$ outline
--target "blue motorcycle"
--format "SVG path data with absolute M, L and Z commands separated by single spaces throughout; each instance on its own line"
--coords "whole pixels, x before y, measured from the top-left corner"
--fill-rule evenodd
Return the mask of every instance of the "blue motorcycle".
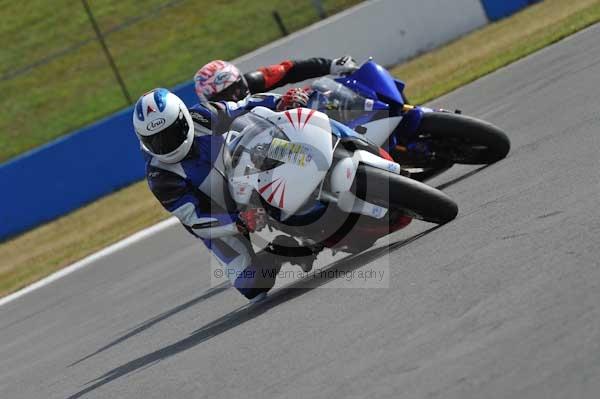
M 325 77 L 314 81 L 311 86 L 313 90 L 310 96 L 309 107 L 320 111 L 354 130 L 358 136 L 388 151 L 392 158 L 406 169 L 413 171 L 412 177 L 421 180 L 425 180 L 446 170 L 456 163 L 463 164 L 490 164 L 505 158 L 510 149 L 510 140 L 502 130 L 492 124 L 475 118 L 462 115 L 459 111 L 452 112 L 445 110 L 409 105 L 404 93 L 405 83 L 392 77 L 387 70 L 370 59 L 352 74 L 336 79 Z

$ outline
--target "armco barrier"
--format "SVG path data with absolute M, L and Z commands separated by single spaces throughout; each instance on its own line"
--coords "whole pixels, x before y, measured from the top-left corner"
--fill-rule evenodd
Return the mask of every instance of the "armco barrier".
M 144 164 L 132 126 L 132 106 L 112 116 L 16 158 L 0 166 L 0 240 L 65 214 L 109 193 L 144 178 Z M 188 104 L 195 103 L 195 94 L 191 85 L 187 84 L 175 88 L 174 92 Z
M 270 44 L 235 60 L 242 70 L 252 70 L 262 65 L 279 62 L 283 59 L 313 56 L 331 57 L 351 53 L 359 62 L 372 55 L 381 65 L 392 65 L 443 44 L 488 23 L 487 19 L 480 0 L 376 0 L 365 2 Z
M 131 111 L 126 109 L 113 116 L 10 161 L 0 167 L 0 185 L 2 192 L 0 199 L 0 237 L 5 237 L 52 219 L 140 178 L 142 171 L 142 157 L 135 149 L 138 141 L 128 128 L 131 124 Z
M 487 16 L 491 21 L 495 21 L 502 18 L 506 17 L 534 3 L 541 1 L 542 0 L 481 0 Z
M 143 178 L 143 163 L 131 123 L 131 107 L 94 124 L 0 165 L 0 240 L 21 232 L 65 214 L 102 196 Z M 261 65 L 278 62 L 283 59 L 316 56 L 331 57 L 350 53 L 360 61 L 372 55 L 380 63 L 389 65 L 440 45 L 487 23 L 487 18 L 480 0 L 422 0 L 418 2 L 407 0 L 374 0 L 367 1 L 257 50 L 234 61 L 242 70 L 251 70 Z M 525 2 L 522 0 L 482 0 L 492 17 L 505 14 L 508 8 L 495 8 L 491 6 Z M 173 89 L 188 105 L 196 102 L 192 83 L 187 83 Z

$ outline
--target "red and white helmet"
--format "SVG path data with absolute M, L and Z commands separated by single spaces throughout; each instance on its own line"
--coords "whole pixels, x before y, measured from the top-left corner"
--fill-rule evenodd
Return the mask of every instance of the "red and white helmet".
M 236 66 L 228 62 L 220 60 L 215 60 L 201 67 L 194 76 L 195 90 L 198 97 L 201 101 L 205 99 L 211 101 L 238 101 L 246 97 L 249 93 L 248 85 L 243 75 Z
M 189 110 L 181 99 L 166 89 L 162 88 L 157 88 L 141 96 L 136 103 L 133 114 L 133 123 L 136 134 L 141 143 L 143 150 L 151 154 L 160 161 L 167 163 L 176 163 L 180 161 L 190 152 L 194 139 L 194 124 Z

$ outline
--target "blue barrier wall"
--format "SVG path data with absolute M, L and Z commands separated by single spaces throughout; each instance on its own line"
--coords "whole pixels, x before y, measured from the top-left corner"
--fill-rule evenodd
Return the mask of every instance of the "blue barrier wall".
M 132 126 L 132 106 L 124 110 L 82 129 L 0 165 L 0 240 L 4 239 L 56 218 L 114 191 L 140 180 L 144 177 L 144 164 Z M 177 87 L 172 90 L 190 106 L 197 101 L 192 84 L 188 83 Z
M 495 21 L 502 18 L 506 17 L 534 3 L 541 1 L 542 0 L 481 0 L 482 4 L 487 15 L 490 21 Z

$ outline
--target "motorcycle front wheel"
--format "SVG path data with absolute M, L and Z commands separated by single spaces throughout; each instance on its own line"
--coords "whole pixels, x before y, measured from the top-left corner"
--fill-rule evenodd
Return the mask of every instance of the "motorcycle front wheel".
M 360 198 L 370 203 L 392 209 L 400 210 L 405 214 L 416 219 L 439 224 L 443 224 L 452 220 L 457 216 L 458 210 L 457 204 L 448 196 L 441 191 L 418 181 L 380 169 L 361 164 L 358 168 L 355 181 L 355 194 Z
M 423 115 L 418 131 L 418 140 L 426 140 L 429 144 L 430 148 L 438 159 L 461 164 L 490 164 L 498 161 L 506 157 L 510 149 L 510 141 L 506 134 L 499 128 L 487 122 L 474 118 L 462 115 L 443 112 L 428 112 Z

